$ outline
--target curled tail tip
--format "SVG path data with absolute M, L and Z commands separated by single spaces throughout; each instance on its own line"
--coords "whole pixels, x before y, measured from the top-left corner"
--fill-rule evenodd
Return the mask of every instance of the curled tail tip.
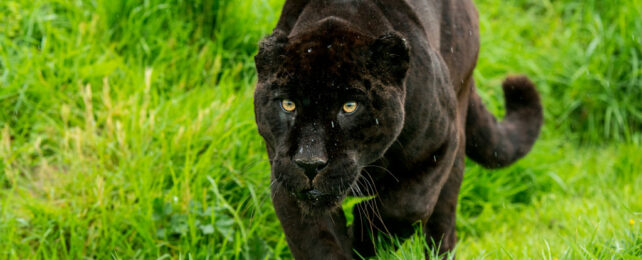
M 507 100 L 528 100 L 539 101 L 540 98 L 535 85 L 527 76 L 521 75 L 513 75 L 507 77 L 502 84 L 503 91 Z
M 502 85 L 505 99 L 506 117 L 500 122 L 485 108 L 476 92 L 471 95 L 467 117 L 466 136 L 466 154 L 472 159 L 487 168 L 500 168 L 510 165 L 527 154 L 530 150 L 538 137 L 543 121 L 543 110 L 539 94 L 533 82 L 523 75 L 508 76 Z
M 515 113 L 517 112 L 524 115 L 528 115 L 532 117 L 543 118 L 542 107 L 540 97 L 535 85 L 526 75 L 511 75 L 506 78 L 503 83 L 502 86 L 504 92 L 506 107 L 508 113 Z
M 525 75 L 508 75 L 505 80 L 504 79 L 503 86 L 504 88 L 511 87 L 530 87 L 534 88 L 535 84 Z

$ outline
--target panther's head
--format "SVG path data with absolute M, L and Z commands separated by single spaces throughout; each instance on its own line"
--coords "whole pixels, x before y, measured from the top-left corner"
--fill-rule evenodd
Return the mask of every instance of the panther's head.
M 405 78 L 409 65 L 409 49 L 404 39 L 396 33 L 389 33 L 376 38 L 351 30 L 349 26 L 328 22 L 307 31 L 289 37 L 278 30 L 261 42 L 259 52 L 255 58 L 258 74 L 258 82 L 254 100 L 256 120 L 259 132 L 265 140 L 275 182 L 298 199 L 300 207 L 308 213 L 320 213 L 338 206 L 359 176 L 362 168 L 380 158 L 401 132 L 404 119 Z

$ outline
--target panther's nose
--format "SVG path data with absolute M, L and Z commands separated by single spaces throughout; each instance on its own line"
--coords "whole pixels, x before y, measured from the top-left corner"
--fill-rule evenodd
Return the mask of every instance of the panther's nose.
M 317 174 L 317 173 L 324 168 L 327 164 L 327 159 L 319 157 L 296 157 L 295 155 L 294 161 L 299 167 L 305 170 L 305 173 L 307 177 L 312 181 Z
M 298 145 L 294 151 L 295 153 L 292 158 L 294 162 L 299 167 L 305 170 L 305 175 L 312 181 L 319 171 L 327 165 L 328 157 L 327 151 L 325 147 L 325 143 L 321 136 L 323 136 L 324 130 L 313 123 L 306 125 L 301 128 L 301 132 L 298 138 Z

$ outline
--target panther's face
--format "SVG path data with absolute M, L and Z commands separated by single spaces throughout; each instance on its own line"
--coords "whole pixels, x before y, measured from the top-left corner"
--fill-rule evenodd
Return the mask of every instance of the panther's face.
M 289 38 L 278 31 L 264 40 L 256 59 L 259 80 L 256 88 L 254 104 L 258 130 L 265 140 L 271 164 L 274 186 L 281 186 L 299 201 L 299 206 L 309 214 L 322 213 L 339 205 L 359 176 L 362 168 L 380 158 L 397 137 L 402 129 L 404 117 L 404 80 L 409 62 L 408 48 L 404 40 L 394 33 L 375 38 L 331 26 L 321 26 L 320 29 L 297 35 Z

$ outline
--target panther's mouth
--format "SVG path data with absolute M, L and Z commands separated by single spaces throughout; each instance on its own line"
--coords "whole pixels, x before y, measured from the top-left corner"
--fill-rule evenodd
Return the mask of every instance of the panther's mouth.
M 316 189 L 309 189 L 294 194 L 299 201 L 307 207 L 309 208 L 324 209 L 328 209 L 336 206 L 343 196 L 332 194 L 324 193 Z

